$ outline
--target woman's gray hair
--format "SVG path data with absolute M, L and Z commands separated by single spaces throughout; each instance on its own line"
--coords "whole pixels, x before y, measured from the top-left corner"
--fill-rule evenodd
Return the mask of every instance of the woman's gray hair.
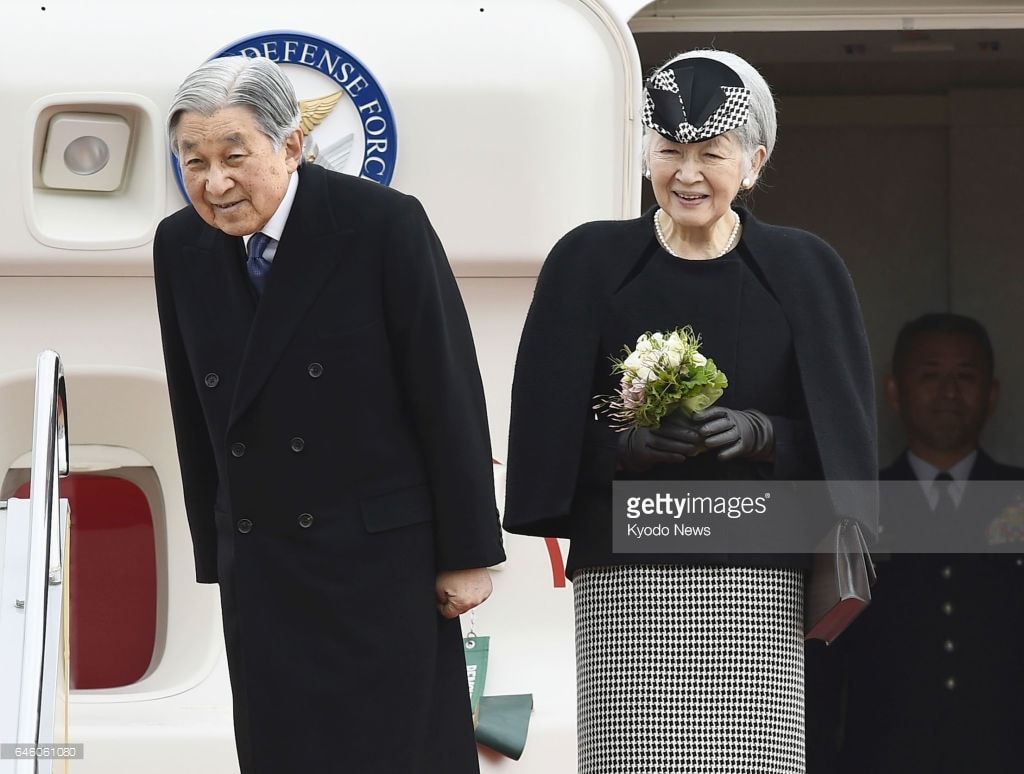
M 245 106 L 251 110 L 260 129 L 270 140 L 275 150 L 279 150 L 286 137 L 300 125 L 300 110 L 291 82 L 276 63 L 264 57 L 231 56 L 212 59 L 187 76 L 176 93 L 168 113 L 167 132 L 172 152 L 177 152 L 176 128 L 182 113 L 187 111 L 196 112 L 208 117 L 220 109 L 235 106 Z
M 709 49 L 697 49 L 674 56 L 661 65 L 658 70 L 674 62 L 688 58 L 701 57 L 721 62 L 737 73 L 750 93 L 749 100 L 749 114 L 746 124 L 733 130 L 749 159 L 758 146 L 763 145 L 767 151 L 762 167 L 767 165 L 776 143 L 777 125 L 776 104 L 769 85 L 761 75 L 751 64 L 741 57 L 728 51 Z M 643 138 L 643 163 L 646 170 L 651 129 L 645 127 Z

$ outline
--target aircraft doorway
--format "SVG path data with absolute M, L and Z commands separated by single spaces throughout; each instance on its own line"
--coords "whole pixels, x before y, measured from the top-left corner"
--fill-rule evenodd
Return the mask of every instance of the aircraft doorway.
M 768 168 L 746 203 L 761 220 L 804 228 L 822 236 L 836 248 L 851 269 L 864 310 L 878 382 L 887 373 L 893 340 L 902 322 L 925 312 L 950 310 L 977 317 L 988 327 L 996 352 L 996 370 L 1003 384 L 998 423 L 990 423 L 983 445 L 1017 465 L 1024 462 L 1024 440 L 1012 430 L 1024 421 L 1024 361 L 1016 352 L 1020 299 L 1024 293 L 1024 265 L 1017 246 L 1016 214 L 1024 204 L 1024 163 L 1017 152 L 1024 141 L 1024 30 L 1004 28 L 734 31 L 725 20 L 717 31 L 697 16 L 672 20 L 677 28 L 692 20 L 702 31 L 669 30 L 666 18 L 651 16 L 679 3 L 657 3 L 631 20 L 644 74 L 679 51 L 706 46 L 734 51 L 754 63 L 774 88 L 779 106 L 779 141 Z M 899 451 L 902 436 L 894 416 L 880 404 L 880 458 L 886 462 Z M 654 202 L 646 181 L 641 195 L 644 210 Z M 879 21 L 864 17 L 865 26 Z

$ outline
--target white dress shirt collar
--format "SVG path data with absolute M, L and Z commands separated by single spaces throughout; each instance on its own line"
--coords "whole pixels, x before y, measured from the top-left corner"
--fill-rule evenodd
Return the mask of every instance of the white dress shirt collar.
M 281 237 L 296 194 L 299 173 L 298 169 L 290 175 L 288 187 L 276 211 L 260 231 L 271 239 L 263 255 L 268 261 L 272 261 L 275 254 L 277 245 Z M 247 249 L 251 234 L 244 237 L 244 242 Z
M 935 477 L 943 471 L 927 462 L 908 450 L 907 455 L 909 463 L 932 507 L 939 496 L 934 486 Z M 950 493 L 955 503 L 959 506 L 972 468 L 978 453 L 976 449 L 946 471 L 951 475 L 953 480 L 950 484 Z

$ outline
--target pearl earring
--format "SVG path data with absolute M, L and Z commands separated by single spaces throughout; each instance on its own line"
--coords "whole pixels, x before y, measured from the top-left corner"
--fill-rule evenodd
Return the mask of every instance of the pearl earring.
M 643 174 L 643 175 L 646 179 L 650 179 L 651 178 L 651 174 L 650 170 L 645 170 Z
M 748 189 L 753 186 L 749 177 L 745 177 L 742 181 L 742 186 L 746 189 Z

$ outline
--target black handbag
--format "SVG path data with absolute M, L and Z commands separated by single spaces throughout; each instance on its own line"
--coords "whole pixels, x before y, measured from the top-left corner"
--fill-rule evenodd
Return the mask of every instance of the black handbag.
M 838 521 L 816 548 L 805 591 L 805 640 L 819 639 L 829 643 L 835 640 L 867 606 L 871 599 L 871 589 L 876 579 L 876 573 L 866 541 L 859 525 L 855 520 L 845 518 Z

